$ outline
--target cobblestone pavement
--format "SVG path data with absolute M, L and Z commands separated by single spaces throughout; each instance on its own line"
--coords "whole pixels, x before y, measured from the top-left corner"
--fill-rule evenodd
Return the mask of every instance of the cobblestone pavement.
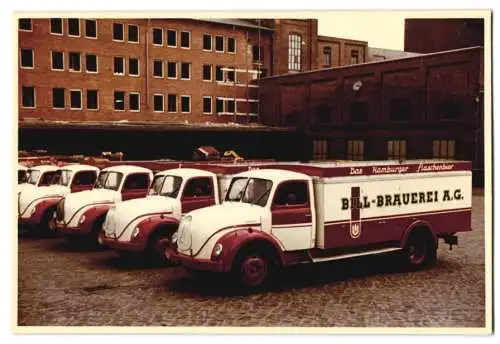
M 439 246 L 437 267 L 418 272 L 408 272 L 394 264 L 396 260 L 394 255 L 359 258 L 353 260 L 292 268 L 285 272 L 279 287 L 264 293 L 247 295 L 235 291 L 216 278 L 193 276 L 179 267 L 162 267 L 132 266 L 119 260 L 113 251 L 87 249 L 69 244 L 61 238 L 20 238 L 19 253 L 18 325 L 50 325 L 167 326 L 290 326 L 427 327 L 485 327 L 484 197 L 473 196 L 473 232 L 459 234 L 459 244 L 451 252 L 444 243 Z

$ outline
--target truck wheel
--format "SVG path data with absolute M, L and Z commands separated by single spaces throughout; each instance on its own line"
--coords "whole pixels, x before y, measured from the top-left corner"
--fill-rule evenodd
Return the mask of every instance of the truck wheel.
M 165 248 L 170 244 L 171 240 L 171 235 L 166 233 L 160 232 L 153 235 L 148 242 L 148 246 L 146 248 L 146 254 L 149 260 L 153 263 L 157 263 L 164 264 L 168 262 L 167 258 L 165 256 Z
M 426 231 L 416 231 L 412 233 L 411 232 L 409 237 L 404 250 L 405 252 L 407 262 L 410 268 L 416 270 L 431 266 L 436 263 L 437 253 L 437 249 L 432 236 Z
M 274 269 L 274 265 L 266 252 L 257 249 L 253 249 L 241 253 L 238 257 L 233 266 L 233 278 L 242 286 L 248 289 L 259 289 L 265 286 L 269 283 L 272 272 Z
M 53 210 L 47 210 L 44 214 L 38 227 L 39 227 L 39 234 L 43 237 L 50 237 L 54 236 L 54 233 L 51 226 L 51 222 L 52 218 Z

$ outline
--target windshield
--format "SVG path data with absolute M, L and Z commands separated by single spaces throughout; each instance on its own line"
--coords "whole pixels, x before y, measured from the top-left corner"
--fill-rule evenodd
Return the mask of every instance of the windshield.
M 69 170 L 60 170 L 59 172 L 59 176 L 57 184 L 59 185 L 68 186 L 69 186 L 70 182 L 73 172 Z
M 27 179 L 28 175 L 26 171 L 22 170 L 18 170 L 18 184 L 25 183 L 27 182 Z
M 27 182 L 31 184 L 36 185 L 39 178 L 41 174 L 42 173 L 38 170 L 30 170 L 30 174 L 28 179 Z
M 119 189 L 123 175 L 122 173 L 110 171 L 105 171 L 107 172 L 102 172 L 100 173 L 96 182 L 94 188 L 99 189 L 106 189 L 113 190 L 117 191 Z
M 273 183 L 269 180 L 257 178 L 238 178 L 233 180 L 230 187 L 226 197 L 226 201 L 240 202 L 254 204 L 262 206 L 265 206 L 269 197 L 270 193 Z
M 177 176 L 167 175 L 164 179 L 161 189 L 160 195 L 166 197 L 177 198 L 177 197 L 179 193 L 182 182 L 182 178 Z
M 159 195 L 161 190 L 162 185 L 166 176 L 164 175 L 157 175 L 159 176 L 155 176 L 152 183 L 149 191 L 149 195 Z
M 43 173 L 39 180 L 38 185 L 39 186 L 46 186 L 54 184 L 57 180 L 58 175 L 58 171 L 49 171 L 51 172 L 47 172 Z

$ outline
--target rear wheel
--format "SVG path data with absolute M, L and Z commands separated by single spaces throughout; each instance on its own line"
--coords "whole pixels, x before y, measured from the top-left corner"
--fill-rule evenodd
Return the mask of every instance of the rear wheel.
M 404 251 L 406 256 L 406 260 L 410 268 L 416 270 L 431 266 L 436 263 L 437 253 L 437 248 L 434 239 L 430 233 L 425 230 L 420 230 L 410 233 Z

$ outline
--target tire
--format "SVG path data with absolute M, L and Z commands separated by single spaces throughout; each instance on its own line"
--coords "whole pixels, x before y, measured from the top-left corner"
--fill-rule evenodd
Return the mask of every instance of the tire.
M 414 270 L 418 270 L 432 266 L 436 264 L 437 256 L 437 249 L 433 236 L 427 231 L 419 230 L 411 233 L 410 234 L 404 249 L 404 253 L 406 258 L 406 262 L 410 269 Z
M 276 266 L 272 259 L 272 254 L 268 253 L 266 250 L 257 248 L 251 248 L 243 251 L 239 254 L 233 265 L 232 271 L 231 273 L 234 281 L 240 286 L 251 291 L 256 290 L 260 290 L 268 286 L 274 273 Z
M 48 209 L 44 214 L 38 227 L 38 232 L 41 237 L 52 237 L 56 235 L 50 226 L 50 222 L 52 219 L 53 209 Z
M 164 253 L 166 247 L 170 244 L 171 240 L 171 234 L 166 233 L 162 231 L 153 234 L 149 240 L 147 245 L 145 254 L 147 258 L 151 263 L 164 265 L 169 262 Z

